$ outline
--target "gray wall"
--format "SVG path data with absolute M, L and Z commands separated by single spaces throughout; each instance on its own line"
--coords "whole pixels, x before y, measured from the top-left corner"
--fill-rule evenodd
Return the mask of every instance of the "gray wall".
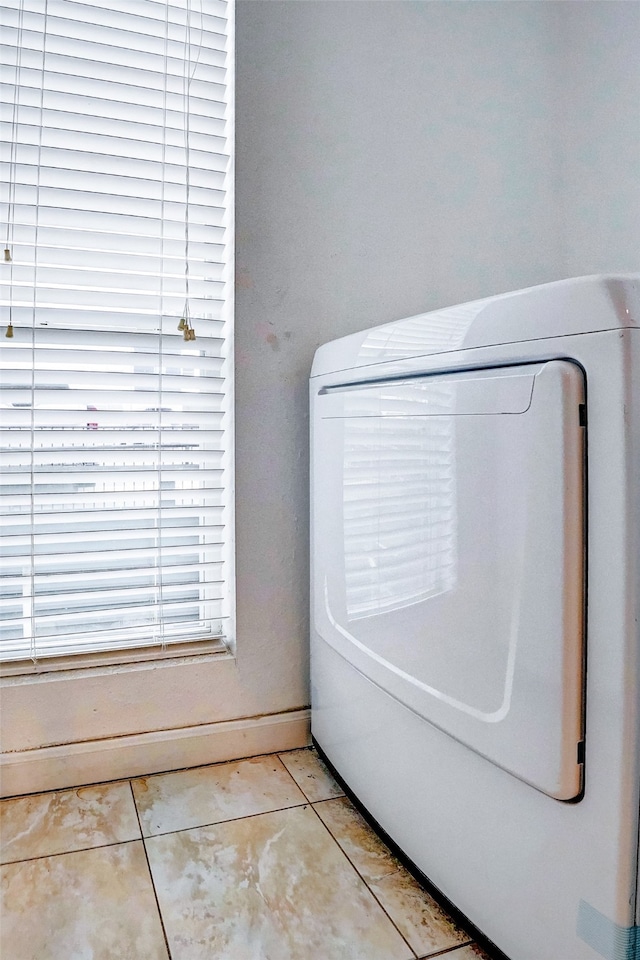
M 564 258 L 568 275 L 638 270 L 640 262 L 640 3 L 628 2 L 586 2 L 558 4 L 563 38 L 560 81 L 562 117 L 560 126 L 562 171 L 561 190 Z
M 314 349 L 322 342 L 374 324 L 444 305 L 576 274 L 637 266 L 638 222 L 631 207 L 639 188 L 630 170 L 638 157 L 637 111 L 639 7 L 636 3 L 404 2 L 239 0 L 237 7 L 237 491 L 239 647 L 258 634 L 273 647 L 272 670 L 305 671 L 308 630 L 308 532 L 307 378 Z

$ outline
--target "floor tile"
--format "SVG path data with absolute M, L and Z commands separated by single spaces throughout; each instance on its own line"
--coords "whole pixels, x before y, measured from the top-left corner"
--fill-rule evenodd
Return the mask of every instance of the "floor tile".
M 314 808 L 398 928 L 420 957 L 470 941 L 470 936 L 456 925 L 433 899 L 391 853 L 346 797 L 318 803 Z
M 307 748 L 278 755 L 309 801 L 316 802 L 345 795 L 343 791 L 313 748 Z
M 145 843 L 173 960 L 409 960 L 413 954 L 308 805 L 148 839 Z
M 305 803 L 305 798 L 276 756 L 256 758 L 134 780 L 132 784 L 144 836 L 148 836 L 221 822 Z
M 7 960 L 134 960 L 169 960 L 149 874 L 142 841 L 138 841 L 6 865 L 0 871 L 2 882 L 0 941 L 0 955 Z
M 94 786 L 6 800 L 0 803 L 0 863 L 6 863 L 95 847 L 140 838 L 140 830 L 129 782 Z

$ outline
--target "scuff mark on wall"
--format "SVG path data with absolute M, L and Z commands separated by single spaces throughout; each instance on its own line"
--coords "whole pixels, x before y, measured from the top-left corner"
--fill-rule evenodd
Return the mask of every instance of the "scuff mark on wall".
M 236 271 L 236 287 L 240 289 L 249 289 L 253 287 L 253 281 L 247 269 L 246 268 L 238 267 Z

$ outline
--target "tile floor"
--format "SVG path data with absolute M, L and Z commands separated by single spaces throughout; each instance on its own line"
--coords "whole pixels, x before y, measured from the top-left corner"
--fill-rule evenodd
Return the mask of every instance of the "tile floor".
M 296 751 L 107 784 L 7 800 L 0 803 L 2 894 L 0 909 L 0 955 L 7 960 L 410 960 L 443 955 L 448 960 L 489 959 L 400 865 L 351 804 L 312 749 Z

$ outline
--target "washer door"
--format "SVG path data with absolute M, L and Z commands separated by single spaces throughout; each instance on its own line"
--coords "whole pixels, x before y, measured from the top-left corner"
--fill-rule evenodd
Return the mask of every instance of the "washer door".
M 507 771 L 558 800 L 576 798 L 582 787 L 584 496 L 584 384 L 581 369 L 566 360 L 545 363 L 322 388 L 314 400 L 313 501 L 313 611 L 316 632 L 357 669 L 413 711 Z

